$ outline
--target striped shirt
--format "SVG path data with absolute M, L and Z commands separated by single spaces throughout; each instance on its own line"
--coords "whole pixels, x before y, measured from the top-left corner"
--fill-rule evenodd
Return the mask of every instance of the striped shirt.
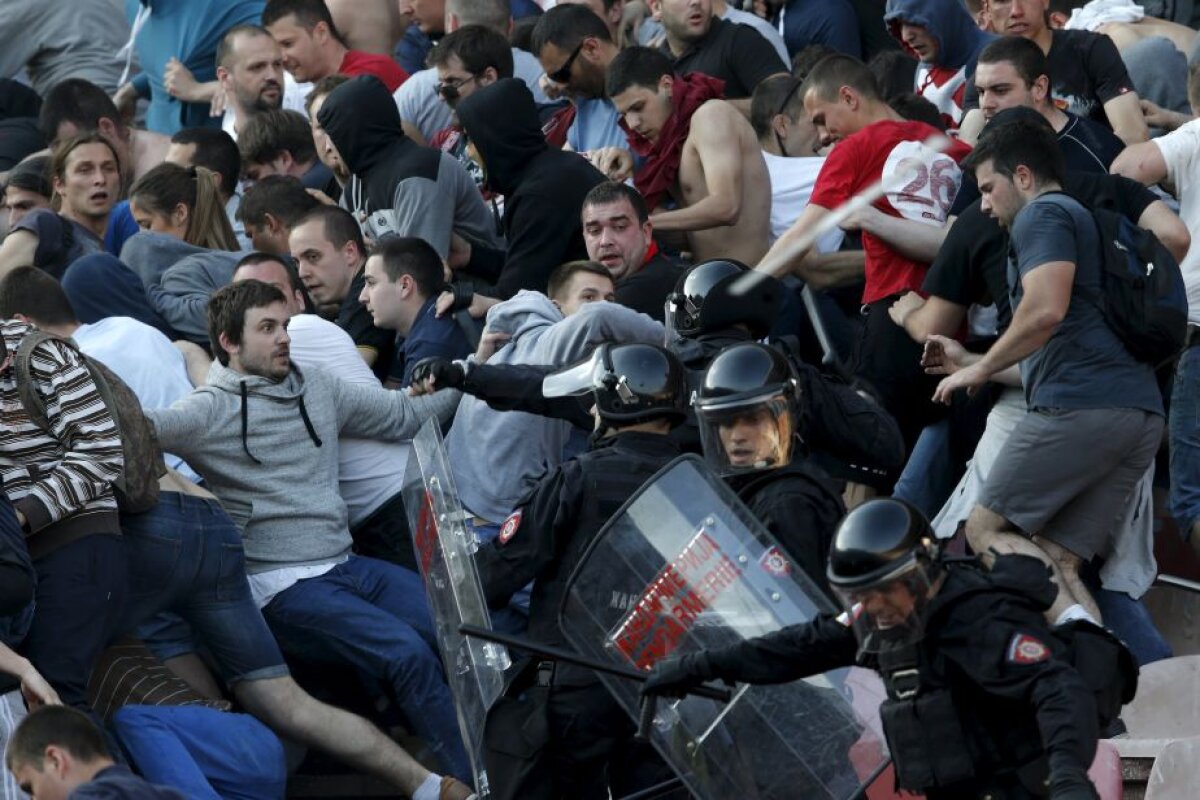
M 46 404 L 49 430 L 41 429 L 31 421 L 21 401 L 12 360 L 24 336 L 33 329 L 27 324 L 10 320 L 0 322 L 0 335 L 8 352 L 0 369 L 0 475 L 10 499 L 26 518 L 31 555 L 36 559 L 68 542 L 93 533 L 120 533 L 117 506 L 112 486 L 123 470 L 123 451 L 112 416 L 100 396 L 88 368 L 71 347 L 48 340 L 32 352 L 30 371 Z

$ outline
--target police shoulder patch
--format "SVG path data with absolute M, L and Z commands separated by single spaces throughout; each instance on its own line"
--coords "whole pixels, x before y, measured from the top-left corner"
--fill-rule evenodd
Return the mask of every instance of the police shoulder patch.
M 513 538 L 519 527 L 521 522 L 523 511 L 520 508 L 509 515 L 502 524 L 498 533 L 498 541 L 500 545 L 503 545 Z
M 1008 646 L 1006 658 L 1008 662 L 1020 665 L 1028 665 L 1048 660 L 1051 654 L 1049 647 L 1039 639 L 1029 634 L 1015 633 Z
M 792 568 L 791 563 L 778 546 L 772 546 L 763 553 L 758 562 L 761 568 L 767 573 L 775 577 L 784 577 L 791 574 Z

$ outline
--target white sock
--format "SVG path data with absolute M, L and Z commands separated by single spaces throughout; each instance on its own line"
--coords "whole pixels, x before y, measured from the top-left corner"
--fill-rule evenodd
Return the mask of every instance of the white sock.
M 439 800 L 441 782 L 442 776 L 431 773 L 414 792 L 412 796 L 412 800 Z
M 1073 620 L 1081 619 L 1090 622 L 1099 626 L 1099 622 L 1080 604 L 1073 604 L 1063 611 L 1055 622 L 1055 626 L 1061 626 Z

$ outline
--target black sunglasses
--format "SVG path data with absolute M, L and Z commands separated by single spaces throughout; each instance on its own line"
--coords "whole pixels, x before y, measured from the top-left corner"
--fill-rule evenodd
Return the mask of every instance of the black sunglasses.
M 473 75 L 455 81 L 439 82 L 436 86 L 436 91 L 442 98 L 448 102 L 456 101 L 461 96 L 459 88 L 468 83 L 477 79 L 478 75 Z
M 586 37 L 577 46 L 563 65 L 562 67 L 552 73 L 548 73 L 547 77 L 552 81 L 559 84 L 566 84 L 570 82 L 571 69 L 575 61 L 579 55 L 586 40 Z

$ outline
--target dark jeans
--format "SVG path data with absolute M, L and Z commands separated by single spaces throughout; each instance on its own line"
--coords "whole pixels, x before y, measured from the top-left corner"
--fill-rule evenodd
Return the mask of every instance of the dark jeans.
M 364 520 L 350 530 L 356 554 L 390 562 L 417 572 L 418 568 L 402 493 L 398 492 L 377 508 Z
M 121 517 L 130 576 L 130 596 L 117 633 L 127 633 L 159 612 L 169 610 L 184 618 L 215 660 L 219 674 L 226 683 L 286 676 L 289 671 L 271 632 L 252 598 L 245 573 L 244 552 L 239 532 L 218 502 L 175 492 L 163 492 L 157 505 L 145 513 Z M 191 647 L 166 653 L 153 647 L 160 659 L 192 651 Z
M 422 579 L 414 572 L 375 559 L 353 556 L 321 576 L 304 579 L 275 596 L 262 611 L 284 652 L 306 661 L 348 667 L 387 689 L 417 733 L 436 755 L 442 772 L 469 781 L 472 775 L 458 728 L 453 698 L 445 680 Z
M 57 692 L 64 704 L 88 710 L 87 687 L 92 669 L 100 653 L 117 631 L 118 618 L 126 598 L 127 582 L 127 561 L 121 537 L 97 533 L 69 543 L 34 562 L 38 582 L 32 624 L 23 648 L 25 654 Z

